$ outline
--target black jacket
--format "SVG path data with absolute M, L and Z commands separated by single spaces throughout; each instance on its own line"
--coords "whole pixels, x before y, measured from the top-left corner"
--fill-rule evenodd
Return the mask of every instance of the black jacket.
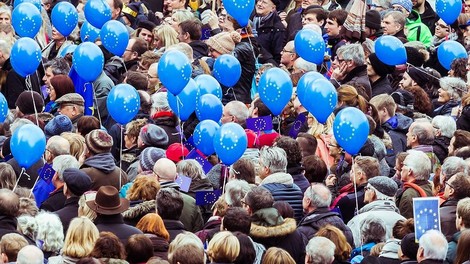
M 12 233 L 18 234 L 22 235 L 17 231 L 17 219 L 14 217 L 4 216 L 0 216 L 0 240 L 4 235 Z M 34 241 L 30 238 L 26 236 L 24 236 L 30 245 L 35 245 L 35 241 Z
M 430 30 L 433 35 L 435 31 L 435 24 L 439 19 L 439 18 L 436 13 L 428 2 L 429 1 L 424 1 L 425 9 L 425 11 L 421 14 L 419 14 L 421 19 L 421 22 L 427 26 Z
M 380 78 L 376 81 L 373 83 L 371 83 L 372 93 L 372 97 L 373 97 L 380 94 L 388 94 L 390 95 L 393 91 L 393 90 L 389 81 L 387 77 L 386 76 Z
M 80 198 L 75 196 L 70 198 L 66 200 L 63 208 L 55 212 L 59 217 L 62 223 L 63 227 L 64 234 L 66 234 L 69 225 L 72 219 L 78 216 L 78 211 L 79 205 L 78 207 L 78 202 Z
M 341 212 L 343 221 L 347 223 L 348 222 L 353 218 L 356 212 L 356 195 L 354 191 L 349 193 L 345 196 L 340 199 L 337 204 Z M 365 204 L 364 202 L 364 198 L 365 192 L 364 188 L 367 185 L 365 184 L 356 187 L 357 195 L 357 202 L 358 206 L 357 210 L 361 209 Z
M 127 239 L 132 235 L 137 234 L 142 234 L 142 231 L 132 226 L 128 225 L 124 223 L 123 218 L 121 214 L 111 215 L 102 215 L 98 214 L 97 218 L 95 220 L 95 224 L 100 232 L 105 231 L 114 233 L 121 241 L 124 245 L 127 243 Z
M 468 105 L 462 108 L 461 114 L 458 118 L 456 122 L 457 125 L 457 129 L 465 130 L 470 132 L 470 105 Z
M 277 64 L 281 63 L 280 62 L 281 56 L 281 52 L 284 47 L 287 38 L 286 33 L 287 35 L 286 29 L 281 20 L 278 14 L 274 12 L 269 18 L 264 21 L 260 23 L 256 17 L 254 19 L 255 23 L 255 27 L 257 34 L 257 40 L 259 44 L 271 54 Z
M 354 82 L 360 84 L 365 88 L 365 92 L 369 98 L 370 99 L 371 98 L 372 90 L 370 82 L 367 73 L 367 67 L 366 65 L 362 65 L 356 67 L 347 74 L 344 79 L 340 81 L 336 80 L 330 79 L 330 81 L 337 89 L 341 84 L 346 84 L 350 82 Z
M 438 158 L 440 162 L 440 164 L 444 164 L 443 163 L 446 157 L 447 159 L 448 153 L 448 148 L 450 144 L 450 138 L 442 136 L 437 136 L 439 137 L 436 137 L 432 146 L 433 147 L 433 151 L 436 155 Z
M 153 119 L 154 124 L 159 126 L 160 127 L 165 131 L 168 136 L 168 146 L 174 143 L 179 143 L 181 142 L 181 138 L 180 133 L 176 127 L 178 126 L 178 120 L 177 116 L 173 113 L 167 112 L 171 114 L 171 116 L 160 116 Z
M 449 199 L 441 204 L 439 209 L 440 213 L 441 231 L 445 236 L 448 242 L 452 240 L 452 236 L 458 231 L 456 228 L 455 222 L 456 218 L 456 211 L 458 200 L 450 198 Z
M 195 60 L 203 57 L 207 57 L 209 53 L 209 49 L 206 43 L 203 42 L 199 40 L 196 40 L 189 43 L 188 43 L 191 47 L 193 50 L 193 57 Z
M 178 220 L 169 220 L 163 219 L 163 222 L 165 227 L 170 235 L 170 240 L 169 242 L 173 241 L 177 235 L 186 231 L 186 230 L 182 222 Z
M 41 205 L 39 209 L 44 210 L 51 212 L 54 212 L 64 208 L 65 204 L 66 197 L 63 193 L 63 187 L 53 191 L 49 196 Z

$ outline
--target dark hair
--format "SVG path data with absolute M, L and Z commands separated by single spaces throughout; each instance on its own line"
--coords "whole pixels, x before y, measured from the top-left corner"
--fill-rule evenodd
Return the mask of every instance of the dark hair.
M 92 116 L 83 116 L 79 118 L 77 122 L 77 130 L 81 135 L 85 137 L 87 134 L 96 129 L 100 129 L 101 127 L 101 125 L 99 121 L 96 117 Z
M 178 191 L 171 188 L 161 188 L 157 194 L 156 198 L 157 208 L 157 212 L 163 219 L 174 220 L 178 220 L 182 214 L 184 203 L 182 195 Z
M 256 258 L 256 253 L 252 240 L 244 233 L 238 232 L 234 232 L 233 235 L 235 235 L 237 238 L 239 242 L 240 246 L 240 253 L 234 262 L 234 264 L 238 264 L 253 263 Z
M 467 64 L 467 58 L 456 58 L 458 59 L 454 59 L 451 64 L 451 70 L 455 71 L 454 72 L 453 74 L 455 78 L 456 77 L 460 78 L 466 82 L 467 82 L 467 72 L 466 68 Z
M 250 233 L 251 221 L 250 217 L 246 210 L 240 207 L 232 207 L 227 210 L 225 215 L 222 221 L 223 226 L 227 231 L 234 232 L 236 231 L 241 232 L 245 234 L 249 234 Z
M 142 112 L 146 114 L 150 114 L 152 105 L 152 101 L 150 96 L 146 90 L 139 90 L 136 92 L 138 92 L 140 99 L 140 105 Z
M 51 68 L 52 73 L 55 75 L 60 75 L 58 74 L 67 75 L 70 70 L 70 67 L 66 60 L 63 58 L 57 57 L 49 61 L 44 64 L 44 69 Z
M 285 201 L 276 201 L 275 203 L 274 201 L 273 207 L 276 208 L 280 215 L 284 218 L 294 218 L 294 211 L 291 205 Z
M 321 21 L 322 20 L 326 21 L 326 20 L 328 17 L 328 10 L 327 12 L 324 8 L 317 6 L 310 6 L 303 10 L 302 12 L 302 16 L 309 14 L 315 14 L 316 16 L 317 21 Z
M 131 264 L 136 263 L 144 263 L 148 261 L 153 255 L 153 248 L 152 241 L 146 235 L 142 234 L 135 234 L 130 236 L 125 247 L 127 256 L 126 260 Z
M 132 86 L 137 90 L 147 90 L 147 86 L 148 84 L 147 79 L 145 74 L 140 72 L 134 71 L 129 71 L 128 70 L 127 75 L 126 83 Z
M 328 171 L 326 163 L 319 157 L 315 155 L 312 155 L 305 157 L 302 164 L 305 170 L 304 175 L 310 183 L 323 183 L 327 175 Z
M 73 82 L 69 76 L 60 74 L 53 76 L 50 80 L 50 82 L 56 94 L 56 100 L 63 96 L 64 95 L 70 93 L 75 93 L 75 88 Z
M 411 93 L 414 97 L 414 101 L 413 106 L 415 111 L 426 114 L 431 114 L 433 109 L 433 106 L 430 98 L 427 92 L 422 88 L 418 86 L 411 86 L 403 89 Z
M 290 137 L 286 136 L 280 136 L 282 137 L 278 137 L 275 141 L 276 146 L 283 149 L 286 153 L 287 159 L 288 162 L 287 167 L 294 167 L 300 164 L 300 163 L 302 159 L 302 155 L 299 143 L 294 139 Z
M 452 197 L 458 200 L 460 200 L 466 197 L 470 197 L 470 180 L 469 182 L 468 177 L 464 172 L 460 172 L 450 177 L 453 178 L 452 187 L 454 189 L 454 193 Z
M 179 22 L 179 26 L 184 33 L 188 33 L 190 37 L 191 40 L 200 40 L 202 35 L 201 32 L 202 24 L 199 20 L 193 19 L 189 19 L 191 20 L 186 20 L 180 23 Z
M 269 109 L 260 98 L 256 98 L 253 102 L 253 106 L 258 109 L 258 116 L 273 116 L 272 112 Z
M 470 230 L 463 230 L 461 233 L 457 243 L 456 255 L 454 263 L 462 263 L 470 259 L 470 251 L 468 250 L 470 247 Z
M 470 147 L 468 146 L 464 147 L 462 147 L 457 150 L 454 151 L 454 155 L 457 157 L 459 157 L 465 160 L 465 159 L 470 158 Z
M 144 52 L 146 52 L 148 49 L 148 43 L 144 40 L 140 38 L 135 38 L 135 42 L 131 49 L 132 51 L 137 53 L 139 58 Z
M 255 178 L 256 174 L 255 171 L 255 167 L 253 163 L 250 159 L 246 158 L 241 158 L 232 165 L 232 169 L 235 171 L 234 175 L 236 179 L 244 180 L 249 183 L 251 184 L 255 184 Z
M 300 132 L 297 136 L 297 142 L 299 142 L 299 146 L 300 146 L 303 158 L 308 157 L 306 156 L 314 155 L 316 151 L 318 144 L 317 140 L 313 135 L 306 133 Z
M 261 209 L 269 208 L 273 207 L 274 199 L 271 193 L 266 189 L 262 187 L 255 187 L 249 192 L 248 192 L 245 198 L 245 203 L 250 207 L 253 212 L 255 212 Z
M 409 218 L 411 219 L 400 220 L 396 222 L 392 229 L 392 234 L 395 239 L 401 239 L 406 235 L 414 232 L 414 220 L 413 218 Z
M 329 19 L 333 20 L 337 22 L 339 26 L 342 26 L 347 18 L 348 12 L 342 9 L 338 9 L 331 11 L 328 15 L 328 19 Z
M 125 259 L 125 250 L 123 245 L 119 238 L 114 234 L 110 232 L 100 232 L 100 237 L 96 241 L 93 249 L 89 256 L 97 258 L 106 258 Z
M 462 147 L 469 146 L 470 144 L 470 132 L 463 130 L 459 129 L 455 131 L 453 137 L 454 135 L 454 144 L 453 142 L 454 151 Z

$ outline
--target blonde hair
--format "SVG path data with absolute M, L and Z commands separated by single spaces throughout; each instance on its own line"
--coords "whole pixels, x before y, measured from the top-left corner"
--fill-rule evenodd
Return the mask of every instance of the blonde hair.
M 396 104 L 392 96 L 388 94 L 379 94 L 381 95 L 374 96 L 370 101 L 371 104 L 375 106 L 378 112 L 379 111 L 384 108 L 385 108 L 390 116 L 394 116 L 395 114 L 396 108 Z
M 85 139 L 82 135 L 75 133 L 69 132 L 65 132 L 60 135 L 60 136 L 64 138 L 69 142 L 70 146 L 70 155 L 74 156 L 77 160 L 78 161 L 80 160 L 80 156 L 84 153 L 85 149 Z
M 150 233 L 158 236 L 163 238 L 168 241 L 169 241 L 170 236 L 166 228 L 165 227 L 162 219 L 158 214 L 154 213 L 149 213 L 142 217 L 138 223 L 137 222 L 136 228 L 140 230 L 144 233 Z
M 190 11 L 185 9 L 181 9 L 179 10 L 175 10 L 171 16 L 174 21 L 173 23 L 175 23 L 175 22 L 179 24 L 180 23 L 187 20 L 195 19 L 195 18 L 194 14 Z
M 319 123 L 315 117 L 311 114 L 309 113 L 308 118 L 313 118 L 312 121 L 313 122 L 310 126 L 308 133 L 309 134 L 313 135 L 314 137 L 318 137 L 323 134 L 330 134 L 333 127 L 333 123 L 335 115 L 332 113 L 324 124 Z
M 76 258 L 82 258 L 88 256 L 92 252 L 94 245 L 96 241 L 99 237 L 99 232 L 97 228 L 89 218 L 81 216 L 73 219 L 70 223 L 65 239 L 64 245 L 62 251 L 64 256 Z
M 194 180 L 200 180 L 204 178 L 205 178 L 205 176 L 204 171 L 202 167 L 196 160 L 192 159 L 188 159 L 186 160 L 182 160 L 177 163 L 177 170 L 178 174 L 186 176 L 191 178 Z
M 78 216 L 81 217 L 85 217 L 93 221 L 97 216 L 96 212 L 90 209 L 86 203 L 85 194 L 83 194 L 80 198 L 78 204 L 79 205 L 78 212 Z
M 327 238 L 332 241 L 335 245 L 336 247 L 334 252 L 335 258 L 335 259 L 340 260 L 344 260 L 344 261 L 348 260 L 349 257 L 352 250 L 352 248 L 347 241 L 347 240 L 344 234 L 341 230 L 334 226 L 329 224 L 327 224 L 319 229 L 315 236 L 319 236 Z
M 177 37 L 178 33 L 175 29 L 168 25 L 162 25 L 155 28 L 153 33 L 154 33 L 155 38 L 159 40 L 163 43 L 162 47 L 167 48 L 179 42 Z
M 199 238 L 194 234 L 189 232 L 185 232 L 177 235 L 171 243 L 170 243 L 168 251 L 168 262 L 177 264 L 180 259 L 187 259 L 187 263 L 191 264 L 194 263 L 200 263 L 199 260 L 203 260 L 202 264 L 206 262 L 204 251 L 204 246 Z
M 210 259 L 213 262 L 231 263 L 235 261 L 238 256 L 240 252 L 240 244 L 237 237 L 232 234 L 231 232 L 227 231 L 221 231 L 212 238 L 209 243 L 207 252 Z
M 275 247 L 270 247 L 266 252 L 262 260 L 262 264 L 293 264 L 297 263 L 295 261 L 289 253 L 283 249 Z
M 133 184 L 126 195 L 128 200 L 133 201 L 141 200 L 146 201 L 155 200 L 157 194 L 160 189 L 160 185 L 154 177 L 147 176 L 145 175 L 141 175 L 136 178 Z
M 342 102 L 343 104 L 347 106 L 356 107 L 362 111 L 362 112 L 366 113 L 368 109 L 367 101 L 363 96 L 359 94 L 356 88 L 350 85 L 341 85 L 338 89 L 338 102 Z

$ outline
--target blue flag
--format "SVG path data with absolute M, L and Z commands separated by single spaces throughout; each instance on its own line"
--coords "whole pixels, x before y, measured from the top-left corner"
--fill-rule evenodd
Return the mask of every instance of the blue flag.
M 415 232 L 415 237 L 418 242 L 420 238 L 427 230 L 436 230 L 440 231 L 440 224 L 439 201 L 439 197 L 425 197 L 423 198 L 413 198 L 413 209 Z
M 45 164 L 42 168 L 39 169 L 38 173 L 40 178 L 46 182 L 48 184 L 50 184 L 55 173 L 55 171 L 50 164 L 46 163 Z
M 69 76 L 72 80 L 73 81 L 76 93 L 80 94 L 84 99 L 85 103 L 84 104 L 84 115 L 93 115 L 94 106 L 93 103 L 93 87 L 92 83 L 88 82 L 87 82 L 80 77 L 73 67 L 72 67 L 69 73 Z
M 302 127 L 305 123 L 307 120 L 307 116 L 303 114 L 299 114 L 297 118 L 294 122 L 289 132 L 289 136 L 295 139 L 296 139 Z
M 248 118 L 246 121 L 246 125 L 248 130 L 249 129 L 255 132 L 262 132 L 268 130 L 272 130 L 273 128 L 272 117 L 270 116 L 261 116 L 263 117 L 253 118 Z
M 216 190 L 214 191 L 202 191 L 196 192 L 196 205 L 203 206 L 201 205 L 205 205 L 214 204 L 220 196 L 221 194 L 221 190 Z
M 186 192 L 188 192 L 192 181 L 193 180 L 189 177 L 187 177 L 182 175 L 178 175 L 175 181 L 179 186 L 181 191 Z
M 186 159 L 194 159 L 201 165 L 203 169 L 206 174 L 211 170 L 213 166 L 212 165 L 208 160 L 199 153 L 197 149 L 193 149 L 186 157 Z
M 191 137 L 190 137 L 184 142 L 184 146 L 190 151 L 191 151 L 195 148 L 194 144 L 194 140 L 192 135 Z

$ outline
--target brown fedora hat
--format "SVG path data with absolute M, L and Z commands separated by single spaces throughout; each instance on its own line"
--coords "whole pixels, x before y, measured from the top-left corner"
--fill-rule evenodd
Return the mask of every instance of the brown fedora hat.
M 112 186 L 103 186 L 99 188 L 99 189 L 94 200 L 88 201 L 86 202 L 89 207 L 94 211 L 99 214 L 108 215 L 120 214 L 128 209 L 130 204 L 128 200 L 123 198 L 120 198 L 118 190 Z

